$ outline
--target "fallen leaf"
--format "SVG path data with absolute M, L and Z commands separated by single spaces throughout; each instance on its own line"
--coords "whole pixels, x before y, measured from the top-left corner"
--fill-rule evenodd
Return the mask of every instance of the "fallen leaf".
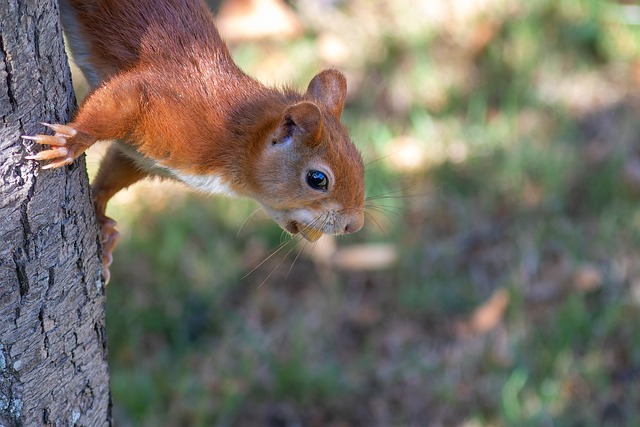
M 390 244 L 361 244 L 338 249 L 333 258 L 333 266 L 339 269 L 350 271 L 368 271 L 383 270 L 389 268 L 397 261 L 398 255 L 396 247 Z
M 495 38 L 498 35 L 500 28 L 496 23 L 486 21 L 475 25 L 471 32 L 470 47 L 470 55 L 475 58 L 481 55 L 487 47 Z
M 457 325 L 458 331 L 465 335 L 470 334 L 480 334 L 488 332 L 494 328 L 502 321 L 510 300 L 508 290 L 501 288 L 494 292 L 490 298 L 480 306 L 476 308 L 469 318 L 465 321 L 461 322 Z
M 584 264 L 577 268 L 574 273 L 573 282 L 573 287 L 577 290 L 584 292 L 592 291 L 601 287 L 603 283 L 603 278 L 601 270 L 597 266 L 590 264 Z

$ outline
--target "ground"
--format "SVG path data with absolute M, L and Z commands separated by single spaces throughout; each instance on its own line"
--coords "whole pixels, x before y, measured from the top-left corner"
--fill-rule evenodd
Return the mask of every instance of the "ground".
M 331 65 L 345 71 L 350 87 L 344 118 L 367 163 L 368 218 L 366 228 L 353 236 L 323 240 L 314 245 L 293 242 L 269 259 L 268 255 L 285 237 L 251 202 L 198 196 L 174 184 L 153 182 L 139 185 L 115 198 L 109 212 L 120 223 L 123 239 L 116 251 L 108 292 L 107 323 L 115 417 L 118 425 L 361 426 L 627 425 L 640 417 L 640 33 L 635 2 L 595 1 L 364 1 L 292 2 L 306 32 L 294 41 L 247 42 L 230 47 L 243 68 L 267 83 L 294 82 L 301 89 L 320 68 Z

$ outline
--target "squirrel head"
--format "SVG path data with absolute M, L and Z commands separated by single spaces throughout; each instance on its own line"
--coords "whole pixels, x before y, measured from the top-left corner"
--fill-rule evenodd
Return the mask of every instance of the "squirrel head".
M 315 241 L 323 234 L 346 234 L 358 231 L 364 225 L 364 168 L 361 155 L 351 141 L 347 129 L 341 124 L 340 120 L 346 96 L 346 78 L 337 70 L 323 70 L 312 79 L 302 100 L 287 107 L 274 130 L 265 144 L 254 168 L 254 175 L 251 180 L 255 189 L 256 198 L 273 220 L 291 234 L 300 234 L 309 241 Z

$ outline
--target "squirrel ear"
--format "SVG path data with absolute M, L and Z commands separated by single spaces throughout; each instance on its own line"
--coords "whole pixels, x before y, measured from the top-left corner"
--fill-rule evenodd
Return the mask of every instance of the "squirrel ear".
M 299 132 L 307 137 L 311 141 L 319 141 L 323 124 L 323 118 L 322 113 L 317 105 L 312 102 L 307 101 L 303 101 L 289 107 L 285 110 L 284 117 L 285 126 L 290 127 L 295 126 Z
M 314 77 L 309 84 L 306 94 L 319 101 L 334 116 L 339 119 L 342 113 L 346 96 L 347 86 L 346 79 L 342 73 L 334 69 L 328 69 L 321 72 Z

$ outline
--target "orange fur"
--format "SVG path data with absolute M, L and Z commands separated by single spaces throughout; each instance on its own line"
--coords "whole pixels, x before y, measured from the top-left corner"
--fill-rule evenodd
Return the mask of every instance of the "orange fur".
M 346 95 L 346 80 L 337 70 L 325 70 L 313 78 L 306 92 L 266 87 L 239 70 L 213 24 L 213 18 L 202 0 L 61 0 L 63 22 L 74 56 L 94 87 L 62 136 L 69 153 L 56 166 L 71 161 L 97 140 L 118 140 L 117 146 L 105 158 L 93 187 L 97 213 L 102 218 L 109 198 L 119 190 L 145 176 L 156 174 L 180 180 L 197 188 L 228 188 L 230 192 L 256 199 L 282 228 L 312 239 L 305 228 L 333 234 L 357 231 L 363 225 L 364 176 L 362 160 L 340 120 Z M 325 191 L 310 188 L 305 179 L 307 171 L 319 169 L 330 175 L 331 186 Z M 43 136 L 39 142 L 48 143 Z

